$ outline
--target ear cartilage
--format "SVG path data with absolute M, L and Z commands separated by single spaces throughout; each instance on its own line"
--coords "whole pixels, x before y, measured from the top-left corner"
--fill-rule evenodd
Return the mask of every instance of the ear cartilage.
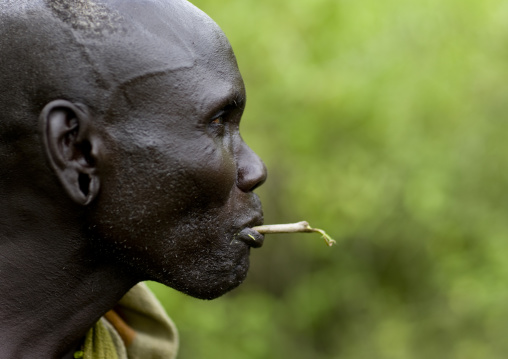
M 336 245 L 336 241 L 331 238 L 326 232 L 321 229 L 315 228 L 310 227 L 309 223 L 305 221 L 295 223 L 285 224 L 265 225 L 253 227 L 252 229 L 262 234 L 292 233 L 308 233 L 315 232 L 320 233 L 328 246 Z

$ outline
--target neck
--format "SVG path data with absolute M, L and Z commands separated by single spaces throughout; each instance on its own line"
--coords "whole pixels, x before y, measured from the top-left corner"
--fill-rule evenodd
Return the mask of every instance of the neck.
M 5 222 L 0 222 L 0 335 L 0 358 L 36 357 L 45 358 L 59 358 L 78 345 L 89 328 L 106 312 L 111 309 L 136 282 L 132 277 L 120 271 L 113 263 L 109 264 L 96 256 L 88 241 L 76 230 L 58 229 L 46 224 L 44 228 L 28 228 L 15 225 L 16 231 L 9 230 Z

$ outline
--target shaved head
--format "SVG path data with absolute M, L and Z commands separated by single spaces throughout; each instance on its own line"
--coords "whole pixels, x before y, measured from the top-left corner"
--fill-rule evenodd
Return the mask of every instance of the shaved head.
M 220 29 L 208 16 L 186 1 L 133 1 L 127 0 L 111 1 L 17 0 L 0 3 L 0 62 L 6 71 L 0 73 L 0 83 L 9 85 L 0 89 L 0 105 L 18 103 L 20 98 L 26 98 L 27 104 L 22 105 L 24 111 L 28 104 L 43 105 L 53 98 L 66 97 L 73 100 L 91 103 L 96 110 L 104 109 L 112 92 L 122 84 L 146 75 L 150 72 L 168 72 L 191 67 L 198 61 L 209 61 L 214 49 L 220 45 L 233 56 L 228 42 Z

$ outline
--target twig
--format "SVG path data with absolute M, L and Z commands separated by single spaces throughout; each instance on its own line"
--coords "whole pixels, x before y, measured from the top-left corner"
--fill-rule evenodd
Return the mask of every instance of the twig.
M 262 234 L 290 233 L 294 233 L 303 232 L 305 233 L 314 232 L 320 233 L 329 247 L 336 243 L 326 232 L 320 229 L 310 227 L 309 223 L 305 221 L 295 223 L 289 224 L 284 224 L 266 225 L 254 227 L 252 229 Z

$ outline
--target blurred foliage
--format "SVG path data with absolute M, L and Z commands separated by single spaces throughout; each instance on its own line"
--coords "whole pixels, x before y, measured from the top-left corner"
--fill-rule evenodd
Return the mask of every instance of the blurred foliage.
M 263 248 L 252 252 L 250 274 L 244 285 L 216 301 L 198 301 L 156 284 L 152 285 L 181 331 L 181 359 L 270 358 L 316 359 L 504 358 L 508 357 L 508 260 L 507 180 L 508 144 L 508 2 L 500 0 L 469 1 L 339 0 L 199 0 L 193 2 L 219 23 L 232 43 L 248 90 L 248 106 L 242 122 L 243 137 L 268 165 L 269 179 L 258 191 L 264 203 L 266 224 L 304 220 L 329 232 L 339 243 L 329 250 L 317 235 L 268 236 Z

